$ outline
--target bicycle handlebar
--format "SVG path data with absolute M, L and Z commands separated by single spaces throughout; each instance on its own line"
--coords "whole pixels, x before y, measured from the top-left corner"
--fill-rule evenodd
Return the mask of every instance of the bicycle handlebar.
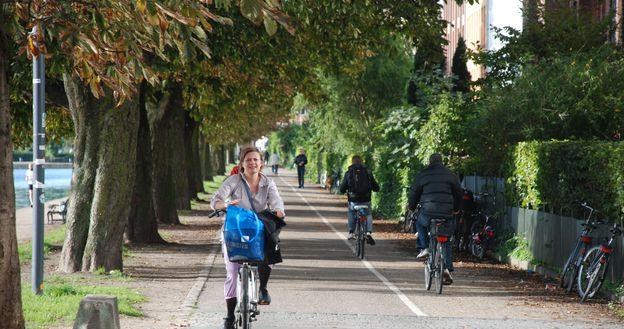
M 217 210 L 213 210 L 213 212 L 207 217 L 211 218 L 216 217 L 214 216 L 219 217 L 223 214 L 226 213 L 225 209 L 215 209 Z

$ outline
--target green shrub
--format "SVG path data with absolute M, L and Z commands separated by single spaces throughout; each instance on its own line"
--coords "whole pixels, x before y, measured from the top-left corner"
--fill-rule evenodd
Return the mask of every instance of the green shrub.
M 522 206 L 536 208 L 545 207 L 549 210 L 567 209 L 572 210 L 576 209 L 581 201 L 585 201 L 600 211 L 612 220 L 619 220 L 624 207 L 624 142 L 557 141 L 543 142 L 534 141 L 519 143 L 514 149 L 511 159 L 510 173 L 508 181 L 514 189 L 514 197 Z

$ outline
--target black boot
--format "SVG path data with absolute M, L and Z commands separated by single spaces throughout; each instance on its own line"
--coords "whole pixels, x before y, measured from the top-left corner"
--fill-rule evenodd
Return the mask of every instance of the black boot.
M 226 318 L 228 317 L 224 318 L 224 321 L 222 329 L 236 329 L 235 323 L 235 319 L 233 318 Z
M 227 312 L 227 316 L 224 320 L 223 329 L 236 329 L 235 322 L 235 313 L 237 302 L 237 298 L 235 297 L 233 298 L 226 299 Z
M 260 265 L 258 270 L 259 274 L 260 287 L 259 288 L 260 292 L 259 297 L 258 304 L 263 305 L 269 305 L 271 301 L 270 295 L 269 295 L 267 290 L 267 286 L 271 272 L 271 267 L 265 264 Z

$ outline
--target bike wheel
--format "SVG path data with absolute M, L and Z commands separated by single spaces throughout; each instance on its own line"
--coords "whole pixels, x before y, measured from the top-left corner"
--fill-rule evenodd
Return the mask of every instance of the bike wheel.
M 432 279 L 433 271 L 431 271 L 432 264 L 431 263 L 431 256 L 433 255 L 430 255 L 430 257 L 425 263 L 425 271 L 424 269 L 425 277 L 425 286 L 426 290 L 430 290 L 432 285 Z
M 444 256 L 442 243 L 436 243 L 435 267 L 435 276 L 436 290 L 437 294 L 442 294 L 443 284 L 444 262 Z
M 481 259 L 484 257 L 485 251 L 483 240 L 481 243 L 477 243 L 474 239 L 470 242 L 470 250 L 472 254 L 473 255 L 478 258 Z
M 578 241 L 575 247 L 567 260 L 563 269 L 560 281 L 560 287 L 565 289 L 569 292 L 571 291 L 574 285 L 577 272 L 576 263 L 575 265 L 577 259 L 580 248 L 581 241 Z
M 360 232 L 361 230 L 359 222 L 356 222 L 355 231 L 354 233 L 355 237 L 355 253 L 356 257 L 359 257 L 360 255 L 360 245 L 362 241 L 361 242 L 360 236 Z
M 411 217 L 412 213 L 409 209 L 406 209 L 403 216 L 403 224 L 402 231 L 405 233 L 411 233 L 413 228 L 411 227 L 412 223 Z
M 250 277 L 249 268 L 242 267 L 240 274 L 241 294 L 241 298 L 239 301 L 239 326 L 244 329 L 251 329 L 250 294 L 250 287 L 249 283 Z
M 601 287 L 607 272 L 608 262 L 601 263 L 600 260 L 603 254 L 600 250 L 600 246 L 595 246 L 588 251 L 583 260 L 578 270 L 577 289 L 582 302 L 594 296 L 598 292 Z
M 365 239 L 366 239 L 364 232 L 364 227 L 363 229 L 362 225 L 360 221 L 360 228 L 358 236 L 359 246 L 360 250 L 359 251 L 359 257 L 360 259 L 364 259 L 365 255 L 365 247 L 366 243 Z

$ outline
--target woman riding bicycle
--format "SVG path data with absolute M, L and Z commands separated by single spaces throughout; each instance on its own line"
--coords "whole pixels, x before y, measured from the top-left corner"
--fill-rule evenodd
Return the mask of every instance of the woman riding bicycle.
M 228 205 L 236 205 L 243 208 L 260 212 L 270 208 L 279 219 L 285 217 L 283 200 L 280 196 L 275 182 L 262 173 L 263 163 L 262 153 L 256 148 L 252 146 L 242 149 L 240 155 L 240 173 L 228 177 L 214 195 L 211 203 L 212 209 L 224 209 Z M 227 308 L 227 315 L 224 319 L 223 329 L 235 329 L 235 311 L 237 303 L 237 277 L 240 264 L 229 262 L 226 247 L 222 246 L 227 275 L 224 286 L 224 292 Z M 260 282 L 260 295 L 258 303 L 262 305 L 269 305 L 271 300 L 267 290 L 267 285 L 271 271 L 271 265 L 282 261 L 268 255 L 264 263 L 259 265 L 258 270 Z M 247 197 L 245 183 L 251 192 L 251 197 Z

